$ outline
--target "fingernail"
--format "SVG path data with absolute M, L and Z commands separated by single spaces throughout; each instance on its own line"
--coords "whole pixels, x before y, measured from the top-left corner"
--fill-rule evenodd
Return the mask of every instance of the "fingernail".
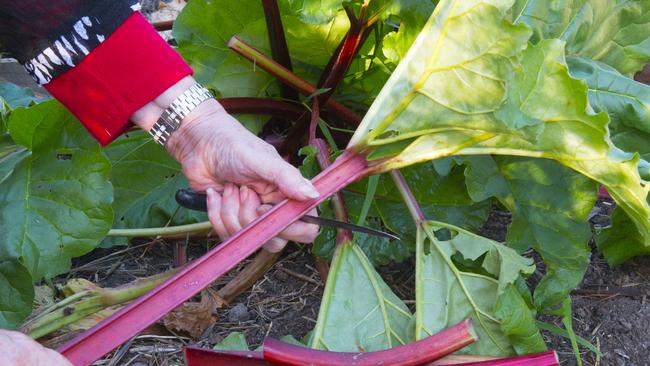
M 306 196 L 313 199 L 319 197 L 320 195 L 319 193 L 309 180 L 306 179 L 304 180 L 305 184 L 300 187 L 300 192 L 304 194 Z
M 249 193 L 249 191 L 247 187 L 246 186 L 242 186 L 240 190 L 240 200 L 242 201 L 246 201 L 248 197 Z
M 210 188 L 207 188 L 206 193 L 207 197 L 207 201 L 210 202 L 212 201 L 215 194 L 216 193 L 214 189 Z

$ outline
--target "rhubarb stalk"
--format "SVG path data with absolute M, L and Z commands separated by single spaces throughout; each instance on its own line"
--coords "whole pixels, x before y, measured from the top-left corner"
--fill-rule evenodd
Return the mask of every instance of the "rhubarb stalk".
M 268 241 L 331 195 L 364 175 L 368 168 L 365 156 L 347 152 L 339 157 L 330 167 L 311 181 L 320 193 L 320 198 L 302 202 L 285 200 L 234 235 L 229 239 L 200 258 L 190 263 L 178 273 L 153 290 L 63 346 L 58 350 L 75 365 L 84 365 L 92 363 L 148 326 L 202 290 L 260 248 Z
M 470 320 L 466 320 L 431 336 L 416 342 L 386 350 L 373 352 L 333 352 L 317 350 L 293 345 L 276 340 L 267 338 L 264 343 L 263 349 L 264 359 L 271 364 L 294 366 L 310 365 L 315 366 L 360 366 L 381 365 L 404 366 L 418 366 L 437 359 L 454 352 L 474 342 L 478 339 L 473 330 Z

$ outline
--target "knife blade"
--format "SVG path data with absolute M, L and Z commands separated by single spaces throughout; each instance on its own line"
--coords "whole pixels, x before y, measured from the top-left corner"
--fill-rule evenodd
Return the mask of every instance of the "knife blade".
M 308 223 L 316 224 L 320 226 L 327 226 L 339 229 L 344 229 L 390 239 L 399 241 L 401 239 L 396 235 L 382 231 L 346 222 L 310 215 L 304 215 L 298 220 Z M 179 189 L 176 193 L 175 198 L 179 205 L 186 208 L 198 211 L 207 211 L 207 195 L 204 193 L 200 193 L 185 189 Z

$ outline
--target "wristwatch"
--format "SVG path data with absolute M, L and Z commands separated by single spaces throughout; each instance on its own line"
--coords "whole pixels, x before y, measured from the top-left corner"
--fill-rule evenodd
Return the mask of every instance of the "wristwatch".
M 197 83 L 189 88 L 172 102 L 168 108 L 163 112 L 157 121 L 149 131 L 155 141 L 164 147 L 171 134 L 179 128 L 182 120 L 194 109 L 203 102 L 213 97 L 211 93 L 204 87 Z

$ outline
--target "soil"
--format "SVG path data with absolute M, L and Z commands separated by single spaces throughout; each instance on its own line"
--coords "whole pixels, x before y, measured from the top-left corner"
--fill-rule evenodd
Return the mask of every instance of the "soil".
M 251 348 L 258 347 L 266 336 L 278 338 L 285 335 L 292 335 L 299 339 L 306 335 L 314 326 L 323 289 L 313 258 L 303 247 L 293 245 L 288 247 L 282 257 L 254 286 L 231 303 L 218 310 L 217 321 L 199 337 L 192 339 L 186 335 L 172 333 L 160 326 L 151 328 L 102 360 L 97 364 L 124 365 L 183 365 L 182 348 L 185 344 L 210 348 L 233 331 L 243 332 Z M 602 353 L 601 359 L 581 346 L 583 365 L 617 365 L 635 366 L 650 365 L 650 305 L 646 301 L 646 296 L 650 291 L 650 257 L 636 258 L 619 267 L 611 268 L 595 253 L 583 282 L 572 294 L 574 315 L 573 322 L 576 333 L 598 347 Z M 172 245 L 161 241 L 155 242 L 134 241 L 128 248 L 99 249 L 75 261 L 72 273 L 55 281 L 61 283 L 71 277 L 84 277 L 104 286 L 112 287 L 131 281 L 136 278 L 161 272 L 170 268 L 173 262 Z M 399 297 L 406 300 L 408 306 L 413 307 L 414 291 L 413 260 L 380 267 L 382 277 Z M 511 217 L 508 213 L 495 208 L 480 233 L 495 240 L 503 241 Z M 558 351 L 563 365 L 577 365 L 569 340 L 544 331 L 548 346 Z M 607 225 L 613 205 L 609 200 L 600 200 L 590 222 L 596 227 Z M 189 245 L 188 256 L 190 260 L 204 254 L 214 242 L 196 242 Z M 242 268 L 245 263 L 217 282 L 212 286 L 217 289 Z M 560 326 L 558 319 L 543 318 Z

